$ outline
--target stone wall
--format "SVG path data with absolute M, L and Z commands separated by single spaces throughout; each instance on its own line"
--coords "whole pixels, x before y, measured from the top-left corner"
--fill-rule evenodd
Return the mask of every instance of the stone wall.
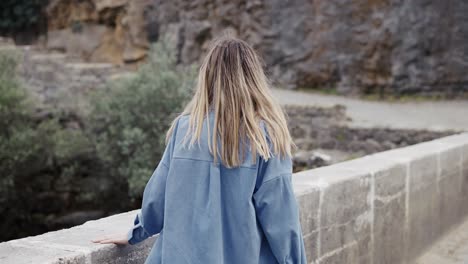
M 302 208 L 313 208 L 312 212 L 303 210 L 304 222 L 310 229 L 304 229 L 304 234 L 310 237 L 307 248 L 312 250 L 311 255 L 319 263 L 410 263 L 448 230 L 464 220 L 468 212 L 465 205 L 468 198 L 468 134 L 465 133 L 407 147 L 384 152 L 318 169 L 296 173 L 294 179 L 298 190 L 304 189 L 305 194 Z
M 293 186 L 300 208 L 300 215 L 309 263 L 370 263 L 387 264 L 410 263 L 441 236 L 462 221 L 468 213 L 468 132 L 377 154 L 317 169 L 300 172 L 293 175 Z M 142 263 L 155 239 L 151 239 L 137 246 L 120 246 L 91 244 L 90 239 L 110 233 L 127 232 L 137 211 L 133 211 L 94 221 L 90 221 L 80 226 L 32 237 L 0 243 L 0 260 L 4 263 L 84 263 Z
M 178 50 L 178 60 L 183 63 L 198 61 L 206 50 L 210 40 L 227 32 L 234 34 L 246 40 L 259 50 L 268 66 L 270 74 L 279 85 L 284 87 L 335 88 L 344 93 L 375 92 L 437 94 L 453 95 L 468 92 L 468 78 L 466 74 L 468 62 L 468 19 L 468 2 L 461 0 L 438 1 L 434 0 L 420 1 L 383 0 L 376 1 L 362 0 L 294 0 L 285 2 L 281 0 L 242 1 L 186 0 L 163 1 L 157 0 L 117 0 L 103 1 L 91 0 L 79 1 L 53 0 L 48 7 L 49 32 L 45 41 L 47 48 L 70 52 L 92 61 L 110 61 L 114 63 L 125 63 L 143 60 L 150 42 L 159 40 L 162 36 L 169 35 Z

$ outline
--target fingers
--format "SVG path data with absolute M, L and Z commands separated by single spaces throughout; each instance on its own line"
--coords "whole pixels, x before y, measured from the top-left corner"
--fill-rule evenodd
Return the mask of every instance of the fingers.
M 103 239 L 105 240 L 101 240 L 97 243 L 104 244 L 117 244 L 118 241 L 117 241 L 113 239 Z
M 129 243 L 128 242 L 125 235 L 121 235 L 119 236 L 108 236 L 91 240 L 91 242 L 95 243 L 104 244 L 120 244 L 124 245 Z
M 109 241 L 113 240 L 112 238 L 104 237 L 103 238 L 99 238 L 91 240 L 94 243 L 109 243 Z
M 99 243 L 104 240 L 106 239 L 100 238 L 96 239 L 94 239 L 90 241 L 94 243 Z
M 105 239 L 100 239 L 90 240 L 94 243 L 103 244 L 126 244 L 125 241 L 124 241 L 120 239 L 107 238 Z

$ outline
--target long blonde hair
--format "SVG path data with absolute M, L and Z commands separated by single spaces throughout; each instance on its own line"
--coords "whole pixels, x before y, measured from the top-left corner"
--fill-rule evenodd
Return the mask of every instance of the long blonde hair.
M 285 115 L 280 106 L 273 98 L 259 58 L 254 50 L 244 41 L 231 37 L 222 37 L 213 43 L 199 70 L 197 86 L 193 97 L 179 117 L 175 119 L 166 135 L 166 142 L 170 139 L 178 118 L 183 115 L 189 115 L 189 128 L 186 135 L 191 137 L 190 146 L 199 141 L 204 119 L 209 122 L 207 117 L 210 110 L 214 110 L 214 123 L 212 141 L 208 140 L 209 149 L 216 163 L 218 154 L 226 167 L 236 167 L 242 164 L 244 159 L 245 139 L 249 139 L 253 162 L 258 152 L 266 161 L 273 155 L 291 156 L 291 148 L 295 146 L 288 130 Z M 260 121 L 264 122 L 268 135 L 269 143 L 267 140 L 260 125 Z M 239 154 L 240 144 L 242 148 L 242 158 Z M 208 138 L 210 138 L 210 126 L 208 125 Z M 220 143 L 221 150 L 217 149 Z

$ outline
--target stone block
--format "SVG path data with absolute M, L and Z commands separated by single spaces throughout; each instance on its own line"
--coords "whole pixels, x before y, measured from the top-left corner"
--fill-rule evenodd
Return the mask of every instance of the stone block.
M 438 142 L 431 142 L 426 146 L 437 146 L 437 148 L 430 152 L 424 152 L 420 153 L 421 156 L 410 161 L 409 184 L 408 226 L 409 230 L 407 235 L 408 247 L 407 258 L 412 259 L 417 256 L 442 234 L 440 219 L 440 191 L 438 186 L 439 170 L 439 153 L 441 150 L 441 144 L 435 144 Z
M 318 242 L 319 244 L 318 237 L 318 231 L 317 231 L 310 234 L 303 236 L 306 253 L 306 255 L 308 263 L 313 263 L 317 260 L 318 254 Z
M 402 195 L 404 191 L 405 193 L 406 187 L 407 170 L 405 165 L 400 163 L 394 163 L 393 165 L 383 170 L 374 173 L 375 195 L 377 197 L 381 197 L 381 200 L 387 200 L 396 195 Z
M 143 242 L 136 245 L 130 246 L 119 246 L 111 245 L 106 248 L 100 248 L 97 250 L 93 250 L 90 255 L 91 263 L 116 264 L 125 264 L 129 263 L 136 264 L 144 264 L 147 257 L 151 249 L 156 237 L 148 239 Z
M 465 216 L 467 216 L 468 214 L 468 166 L 465 166 L 462 171 L 461 183 L 460 198 L 462 199 L 461 204 L 461 213 Z
M 395 198 L 385 203 L 378 202 L 375 206 L 375 210 L 374 212 L 375 216 L 373 234 L 374 232 L 374 247 L 373 245 L 374 262 L 381 264 L 389 264 L 400 263 L 404 260 L 406 243 L 405 242 L 405 195 L 400 195 Z
M 314 191 L 298 196 L 297 199 L 300 211 L 300 218 L 302 230 L 303 235 L 308 235 L 318 230 L 318 224 L 319 216 L 318 214 L 320 194 L 320 190 L 316 189 Z
M 409 205 L 408 214 L 409 228 L 406 239 L 408 242 L 408 258 L 413 259 L 422 253 L 422 251 L 428 247 L 437 237 L 440 233 L 439 226 L 439 199 L 436 184 L 430 184 L 423 187 L 411 190 L 409 194 Z
M 0 263 L 10 264 L 20 264 L 43 263 L 54 263 L 81 264 L 85 264 L 87 259 L 86 252 L 78 252 L 68 249 L 57 248 L 52 245 L 41 243 L 25 241 L 27 239 L 23 239 L 0 243 Z
M 329 186 L 323 190 L 323 198 L 320 213 L 321 222 L 320 225 L 320 249 L 319 258 L 348 244 L 355 243 L 359 245 L 366 242 L 370 236 L 370 230 L 372 218 L 370 201 L 371 189 L 370 174 L 363 174 L 361 175 Z
M 316 189 L 318 188 L 314 187 L 296 182 L 294 181 L 294 177 L 296 176 L 293 176 L 292 184 L 293 186 L 293 190 L 296 197 L 298 197 L 305 194 L 312 192 Z
M 455 134 L 455 135 L 448 136 L 435 140 L 434 141 L 447 146 L 463 146 L 468 147 L 468 133 L 464 132 L 464 133 Z
M 419 188 L 423 188 L 429 185 L 436 185 L 437 180 L 438 176 L 438 157 L 437 153 L 427 153 L 422 156 L 418 158 L 411 161 L 410 164 L 410 175 L 409 173 L 410 181 L 410 190 L 415 190 Z
M 325 256 L 318 261 L 319 264 L 330 264 L 349 263 L 358 263 L 354 260 L 356 259 L 355 254 L 355 249 L 356 245 L 352 245 L 352 246 L 343 249 L 332 253 L 329 255 Z M 353 260 L 353 262 L 349 262 L 349 260 Z
M 461 150 L 462 160 L 462 165 L 464 169 L 467 169 L 468 167 L 468 143 L 464 145 Z
M 463 201 L 461 194 L 462 190 L 461 185 L 462 180 L 460 172 L 452 172 L 451 174 L 444 177 L 440 179 L 439 184 L 439 197 L 440 205 L 438 215 L 440 219 L 440 228 L 439 228 L 442 233 L 448 230 L 455 225 L 459 223 L 460 220 L 462 220 L 462 206 L 467 206 L 462 203 Z
M 322 190 L 332 185 L 340 184 L 349 180 L 356 179 L 361 179 L 364 174 L 367 175 L 369 174 L 369 170 L 362 169 L 365 167 L 359 167 L 351 166 L 346 162 L 341 162 L 330 166 L 326 166 L 317 168 L 312 170 L 308 170 L 295 173 L 292 179 L 294 184 L 305 186 L 307 186 L 311 189 L 318 189 Z
M 406 162 L 396 160 L 389 158 L 384 155 L 381 155 L 381 153 L 376 154 L 369 155 L 361 158 L 351 160 L 340 163 L 342 166 L 348 169 L 357 170 L 363 172 L 371 173 L 375 173 L 387 170 L 396 166 L 400 166 Z M 382 153 L 387 153 L 386 151 Z
M 369 197 L 371 189 L 371 183 L 370 174 L 364 173 L 354 178 L 351 178 L 341 182 L 333 184 L 323 189 L 322 188 L 323 196 L 321 211 L 321 227 L 324 227 L 337 224 L 343 224 L 357 218 L 357 217 L 369 212 L 370 208 Z
M 389 264 L 400 263 L 404 260 L 405 244 L 404 238 L 406 221 L 406 179 L 407 175 L 405 166 L 401 164 L 396 164 L 395 166 L 385 170 L 374 173 L 375 194 L 374 199 L 374 222 L 373 235 L 374 239 L 373 252 L 374 261 L 379 260 L 375 263 Z
M 111 234 L 126 233 L 131 227 L 137 211 L 129 212 L 99 219 L 100 220 L 89 221 L 82 225 L 73 227 L 72 228 L 49 232 L 39 236 L 30 237 L 28 241 L 38 241 L 48 243 L 53 243 L 86 248 L 92 250 L 96 250 L 105 247 L 109 247 L 109 245 L 104 245 L 92 243 L 91 240 L 100 237 Z
M 460 173 L 460 172 L 462 168 L 462 147 L 460 146 L 456 146 L 458 147 L 454 147 L 446 149 L 442 151 L 441 152 L 439 156 L 439 163 L 440 167 L 439 170 L 440 174 L 440 178 L 442 178 L 449 175 L 453 175 L 455 173 Z
M 370 237 L 366 237 L 366 240 L 359 242 L 354 242 L 346 245 L 318 259 L 317 262 L 319 264 L 334 264 L 351 263 L 368 264 L 372 263 L 369 249 L 368 245 L 370 244 Z

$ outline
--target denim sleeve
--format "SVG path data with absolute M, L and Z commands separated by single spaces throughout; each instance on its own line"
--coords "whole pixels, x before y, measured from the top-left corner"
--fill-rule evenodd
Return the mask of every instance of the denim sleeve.
M 150 235 L 143 227 L 140 220 L 141 218 L 141 211 L 140 211 L 135 218 L 133 228 L 127 233 L 127 237 L 129 244 L 133 245 L 137 243 L 142 241 L 150 236 Z
M 287 159 L 283 160 L 274 157 L 264 164 L 262 171 L 262 182 L 254 194 L 253 198 L 257 216 L 263 231 L 273 253 L 280 264 L 307 264 L 303 239 L 299 217 L 299 212 L 296 198 L 293 191 L 291 178 L 292 176 L 292 161 Z
M 162 229 L 164 221 L 164 213 L 165 191 L 166 180 L 168 171 L 168 165 L 161 161 L 148 182 L 143 193 L 143 197 L 142 206 L 140 211 L 135 218 L 133 228 L 129 231 L 127 236 L 129 244 L 136 244 L 155 234 L 159 233 Z
M 177 129 L 177 124 L 171 139 L 167 145 L 163 154 L 162 158 L 145 187 L 143 197 L 141 209 L 135 218 L 133 228 L 127 232 L 128 243 L 132 245 L 141 242 L 149 237 L 161 232 L 164 224 L 164 215 L 165 193 L 166 182 L 169 169 L 174 144 L 175 136 Z

